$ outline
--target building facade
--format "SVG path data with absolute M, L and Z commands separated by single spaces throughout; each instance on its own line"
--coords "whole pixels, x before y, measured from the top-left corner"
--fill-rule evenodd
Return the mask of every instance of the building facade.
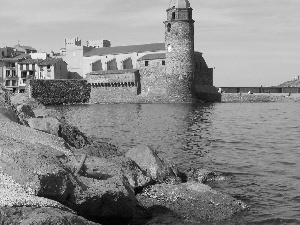
M 97 90 L 105 87 L 105 91 L 101 90 L 102 95 L 109 92 L 123 93 L 125 92 L 116 92 L 117 88 L 128 87 L 137 89 L 134 91 L 130 90 L 130 94 L 135 93 L 144 97 L 162 97 L 166 99 L 170 102 L 187 102 L 192 101 L 195 92 L 217 92 L 213 85 L 213 69 L 208 67 L 203 57 L 202 53 L 194 50 L 194 28 L 193 11 L 188 0 L 171 0 L 168 8 L 166 12 L 166 21 L 164 21 L 165 31 L 165 42 L 139 45 L 110 47 L 110 43 L 105 46 L 81 46 L 81 40 L 77 38 L 67 42 L 65 59 L 72 71 L 77 71 L 81 78 L 86 79 Z M 134 72 L 135 79 L 131 82 L 127 82 L 128 74 Z

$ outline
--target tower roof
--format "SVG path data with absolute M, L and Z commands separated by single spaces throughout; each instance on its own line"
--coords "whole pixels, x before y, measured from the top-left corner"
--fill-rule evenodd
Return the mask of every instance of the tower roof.
M 174 8 L 172 7 L 179 8 L 190 8 L 190 5 L 189 0 L 171 0 L 169 7 L 170 8 Z

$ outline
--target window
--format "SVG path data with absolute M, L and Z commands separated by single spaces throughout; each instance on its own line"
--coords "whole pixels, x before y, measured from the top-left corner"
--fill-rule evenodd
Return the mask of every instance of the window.
M 192 19 L 192 15 L 190 10 L 188 13 L 188 19 L 192 20 L 190 19 Z
M 176 19 L 175 18 L 175 12 L 172 12 L 172 20 Z
M 9 77 L 10 75 L 10 70 L 6 70 L 6 77 Z
M 24 72 L 21 72 L 21 78 L 25 78 L 27 76 L 27 72 L 26 71 L 22 71 Z
M 6 80 L 6 81 L 5 85 L 8 86 L 10 86 L 10 80 Z
M 16 80 L 12 80 L 12 86 L 17 86 L 17 81 Z
M 23 64 L 20 64 L 20 70 L 23 70 Z
M 14 70 L 12 70 L 12 76 L 15 77 L 16 75 L 16 71 Z
M 167 31 L 170 32 L 171 28 L 171 24 L 169 22 L 167 26 Z
M 162 63 L 162 65 L 165 65 L 165 60 L 163 60 Z
M 50 69 L 50 65 L 47 65 L 47 69 Z
M 15 63 L 13 63 L 12 62 L 11 67 L 15 67 Z
M 26 84 L 26 79 L 23 79 L 23 84 Z
M 145 66 L 148 66 L 149 65 L 149 61 L 145 61 Z

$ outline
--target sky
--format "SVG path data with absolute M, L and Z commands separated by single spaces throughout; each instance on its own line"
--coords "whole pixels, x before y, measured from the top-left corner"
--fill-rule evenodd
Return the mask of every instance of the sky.
M 214 68 L 214 85 L 218 87 L 235 86 L 269 86 L 278 85 L 300 74 L 300 0 L 189 0 L 193 11 L 193 18 L 195 22 L 195 50 L 202 52 L 209 67 Z M 65 38 L 71 39 L 77 36 L 85 43 L 89 40 L 107 39 L 111 41 L 112 46 L 128 45 L 164 42 L 164 22 L 166 18 L 166 11 L 171 0 L 30 0 L 1 0 L 0 15 L 0 47 L 18 44 L 31 46 L 40 51 L 48 52 L 52 51 L 57 52 L 63 47 Z

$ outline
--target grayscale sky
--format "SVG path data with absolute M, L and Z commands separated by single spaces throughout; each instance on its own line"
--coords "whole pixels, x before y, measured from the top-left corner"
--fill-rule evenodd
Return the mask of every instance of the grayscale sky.
M 209 67 L 214 67 L 214 86 L 268 86 L 277 85 L 294 77 L 300 75 L 300 0 L 190 0 L 191 6 L 194 10 L 195 30 L 195 50 L 202 52 Z M 163 22 L 166 18 L 166 13 L 170 0 L 30 0 L 1 0 L 0 17 L 0 46 L 12 46 L 18 43 L 31 46 L 41 51 L 49 52 L 53 49 L 56 53 L 63 46 L 65 38 L 72 38 L 77 35 L 84 43 L 88 40 L 105 39 L 110 39 L 113 46 L 164 42 L 164 26 Z

